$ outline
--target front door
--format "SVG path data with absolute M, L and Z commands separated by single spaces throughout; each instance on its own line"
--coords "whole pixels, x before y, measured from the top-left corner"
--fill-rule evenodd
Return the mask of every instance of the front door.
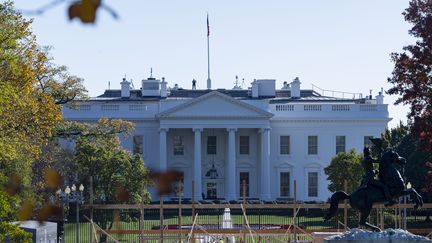
M 215 183 L 207 183 L 207 195 L 206 199 L 216 199 L 217 197 L 217 184 Z

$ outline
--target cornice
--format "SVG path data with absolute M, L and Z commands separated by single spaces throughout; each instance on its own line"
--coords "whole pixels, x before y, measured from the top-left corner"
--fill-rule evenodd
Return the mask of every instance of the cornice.
M 206 94 L 199 97 L 186 102 L 174 107 L 160 113 L 155 116 L 159 118 L 164 118 L 164 119 L 169 117 L 169 115 L 175 112 L 186 108 L 192 105 L 196 104 L 212 97 L 216 96 L 227 101 L 231 103 L 253 111 L 258 113 L 261 114 L 255 117 L 262 117 L 269 118 L 274 116 L 274 114 L 263 110 L 258 108 L 254 106 L 237 100 L 227 95 L 221 93 L 217 91 L 213 91 L 211 92 Z M 248 117 L 242 117 L 245 118 L 251 118 L 251 116 L 246 116 Z M 230 116 L 229 116 L 225 118 L 234 118 Z M 175 118 L 179 118 L 177 115 Z M 209 118 L 211 117 L 206 117 Z

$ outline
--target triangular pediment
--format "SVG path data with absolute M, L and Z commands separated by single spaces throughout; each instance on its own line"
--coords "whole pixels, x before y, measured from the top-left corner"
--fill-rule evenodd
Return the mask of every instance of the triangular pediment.
M 174 107 L 163 112 L 159 113 L 158 117 L 163 118 L 191 118 L 195 117 L 200 118 L 224 118 L 222 117 L 231 118 L 269 118 L 273 116 L 273 114 L 254 106 L 235 99 L 229 96 L 216 91 L 214 91 L 209 93 L 187 102 Z

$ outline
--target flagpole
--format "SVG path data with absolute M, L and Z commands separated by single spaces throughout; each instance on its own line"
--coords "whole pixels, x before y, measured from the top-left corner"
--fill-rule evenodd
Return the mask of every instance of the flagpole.
M 209 36 L 210 32 L 209 21 L 209 17 L 207 12 L 207 47 L 208 63 L 208 74 L 207 85 L 207 89 L 211 89 L 211 85 L 210 72 L 210 59 L 209 42 Z

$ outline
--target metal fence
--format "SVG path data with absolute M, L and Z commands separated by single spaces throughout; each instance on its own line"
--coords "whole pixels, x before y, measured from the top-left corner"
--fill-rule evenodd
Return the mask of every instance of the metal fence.
M 316 231 L 343 231 L 348 228 L 357 228 L 358 214 L 346 205 L 341 203 L 337 216 L 325 223 L 322 219 L 329 208 L 328 204 L 218 204 L 198 204 L 130 205 L 84 205 L 80 211 L 78 223 L 74 212 L 70 212 L 64 227 L 63 242 L 158 242 L 162 238 L 167 242 L 185 242 L 191 238 L 200 239 L 205 242 L 228 237 L 233 237 L 239 241 L 254 242 L 270 242 L 287 241 L 295 239 L 308 242 L 312 240 L 309 234 Z M 430 218 L 432 214 L 432 204 L 425 204 L 423 208 L 414 211 L 412 204 L 403 204 L 389 208 L 379 205 L 373 210 L 369 218 L 369 222 L 383 228 L 404 228 L 414 233 L 426 235 L 432 231 L 432 222 Z M 224 226 L 224 212 L 227 207 L 230 211 L 232 225 L 228 228 Z

